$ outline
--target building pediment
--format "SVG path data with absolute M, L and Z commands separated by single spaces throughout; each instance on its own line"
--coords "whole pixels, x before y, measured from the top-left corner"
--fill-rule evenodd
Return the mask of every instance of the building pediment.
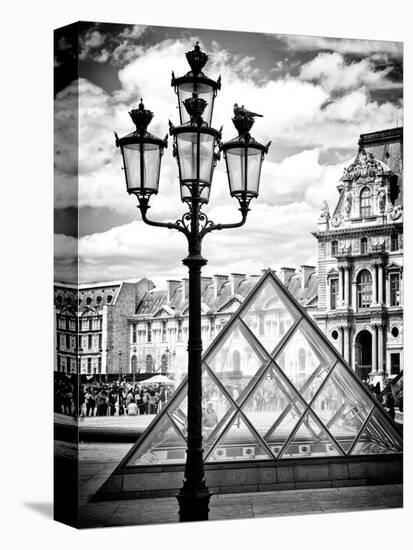
M 160 309 L 156 311 L 153 317 L 156 318 L 169 317 L 174 316 L 174 309 L 168 306 L 164 305 L 160 308 Z
M 392 173 L 389 167 L 381 161 L 377 160 L 371 152 L 368 152 L 361 146 L 354 162 L 344 169 L 341 181 L 349 181 L 356 182 L 359 180 L 365 182 L 369 180 L 374 181 L 377 176 L 391 175 Z

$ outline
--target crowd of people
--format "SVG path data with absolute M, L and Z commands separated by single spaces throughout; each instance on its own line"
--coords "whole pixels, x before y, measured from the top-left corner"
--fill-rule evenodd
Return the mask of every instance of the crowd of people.
M 76 392 L 76 385 L 69 379 L 55 381 L 55 412 L 67 415 L 86 417 L 93 416 L 111 416 L 151 414 L 158 414 L 169 400 L 174 390 L 174 386 L 170 384 L 166 385 L 161 383 L 154 384 L 118 382 L 101 382 L 93 381 L 80 384 L 78 399 Z

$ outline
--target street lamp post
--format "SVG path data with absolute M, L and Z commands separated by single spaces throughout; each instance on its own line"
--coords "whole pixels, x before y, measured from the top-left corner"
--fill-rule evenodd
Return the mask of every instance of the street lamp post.
M 122 372 L 121 361 L 122 351 L 120 351 L 118 352 L 119 364 L 119 386 L 121 382 Z
M 208 520 L 210 494 L 204 476 L 202 437 L 202 379 L 201 358 L 202 350 L 201 327 L 201 269 L 208 262 L 202 255 L 202 241 L 205 235 L 215 230 L 240 227 L 246 222 L 250 200 L 258 196 L 261 167 L 264 156 L 268 151 L 269 143 L 265 146 L 255 141 L 249 133 L 254 121 L 253 114 L 243 109 L 232 119 L 238 131 L 238 137 L 226 143 L 221 143 L 221 132 L 211 127 L 214 98 L 220 86 L 220 78 L 216 82 L 205 76 L 202 70 L 209 58 L 196 43 L 194 50 L 185 53 L 191 69 L 185 76 L 176 79 L 172 72 L 172 85 L 177 93 L 180 118 L 180 126 L 175 126 L 169 121 L 170 133 L 173 137 L 173 154 L 178 163 L 181 199 L 188 207 L 188 211 L 178 221 L 165 223 L 148 219 L 149 199 L 158 192 L 161 159 L 167 144 L 167 136 L 162 140 L 149 133 L 147 127 L 153 117 L 153 113 L 145 108 L 141 99 L 138 109 L 131 110 L 130 115 L 136 127 L 135 131 L 122 138 L 116 137 L 116 144 L 121 149 L 128 193 L 137 195 L 143 221 L 148 225 L 178 230 L 186 236 L 188 243 L 188 256 L 182 260 L 189 271 L 188 384 L 187 443 L 184 484 L 178 495 L 180 521 Z M 215 224 L 202 211 L 202 207 L 208 203 L 213 172 L 220 155 L 219 151 L 223 152 L 225 158 L 231 195 L 239 200 L 241 219 L 237 223 Z

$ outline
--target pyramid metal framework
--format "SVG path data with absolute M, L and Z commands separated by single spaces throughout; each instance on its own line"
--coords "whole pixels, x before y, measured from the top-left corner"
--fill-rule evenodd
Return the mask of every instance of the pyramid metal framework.
M 293 458 L 324 457 L 402 453 L 402 437 L 397 427 L 309 316 L 290 294 L 271 270 L 267 270 L 245 301 L 203 355 L 203 415 L 204 463 L 263 460 L 276 461 Z M 140 440 L 125 457 L 118 468 L 185 463 L 187 402 L 187 381 L 185 378 L 167 405 L 148 427 Z

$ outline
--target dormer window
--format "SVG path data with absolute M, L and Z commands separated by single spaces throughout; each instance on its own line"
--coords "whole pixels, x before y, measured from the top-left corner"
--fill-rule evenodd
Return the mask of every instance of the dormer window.
M 338 241 L 335 240 L 331 242 L 331 255 L 334 256 L 338 255 Z
M 361 191 L 360 196 L 360 217 L 364 219 L 371 216 L 371 192 L 369 188 L 368 187 L 364 187 Z

